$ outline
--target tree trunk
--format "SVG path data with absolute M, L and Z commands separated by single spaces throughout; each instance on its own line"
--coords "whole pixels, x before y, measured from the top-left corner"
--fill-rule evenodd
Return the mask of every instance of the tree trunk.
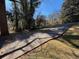
M 18 20 L 17 9 L 16 0 L 14 0 L 14 2 L 15 14 L 16 24 L 15 22 L 16 27 L 16 31 L 17 33 L 19 29 L 18 26 Z
M 5 5 L 5 0 L 0 0 L 0 26 L 1 32 L 1 36 L 4 36 L 9 34 L 8 29 L 6 16 Z
M 28 26 L 28 11 L 27 0 L 19 0 L 21 1 L 21 5 L 23 10 L 24 19 L 25 19 L 27 25 L 25 26 L 27 30 Z

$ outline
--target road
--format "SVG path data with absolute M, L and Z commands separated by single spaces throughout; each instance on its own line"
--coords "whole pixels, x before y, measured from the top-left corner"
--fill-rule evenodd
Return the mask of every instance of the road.
M 38 30 L 40 31 L 33 32 L 35 31 L 31 32 L 27 32 L 22 34 L 19 34 L 14 37 L 15 41 L 11 42 L 11 43 L 4 46 L 0 51 L 0 57 L 3 56 L 3 58 L 2 59 L 15 59 L 17 57 L 22 55 L 26 52 L 28 52 L 35 48 L 40 46 L 42 44 L 46 42 L 55 37 L 58 37 L 60 35 L 71 26 L 67 25 L 69 24 L 65 24 L 65 25 L 59 27 L 49 28 L 45 28 Z M 28 43 L 29 43 L 29 44 L 28 45 Z M 12 58 L 10 58 L 10 57 L 11 57 Z

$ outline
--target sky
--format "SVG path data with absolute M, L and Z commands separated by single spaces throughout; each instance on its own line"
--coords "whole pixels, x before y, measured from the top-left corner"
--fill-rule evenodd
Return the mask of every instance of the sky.
M 8 10 L 8 11 L 12 9 L 12 4 L 9 0 L 5 0 L 6 6 L 6 10 Z
M 63 0 L 41 0 L 41 4 L 37 7 L 39 8 L 36 8 L 36 13 L 35 11 L 34 17 L 35 17 L 40 14 L 47 16 L 50 15 L 50 14 L 61 10 L 61 7 L 63 3 Z M 10 10 L 12 7 L 11 2 L 8 0 L 6 0 L 6 10 Z

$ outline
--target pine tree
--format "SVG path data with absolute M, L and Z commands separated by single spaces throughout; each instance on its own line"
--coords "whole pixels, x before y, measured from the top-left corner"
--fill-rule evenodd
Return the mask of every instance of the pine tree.
M 79 20 L 79 0 L 65 0 L 64 4 L 63 2 L 62 11 L 62 17 L 64 22 L 78 22 Z

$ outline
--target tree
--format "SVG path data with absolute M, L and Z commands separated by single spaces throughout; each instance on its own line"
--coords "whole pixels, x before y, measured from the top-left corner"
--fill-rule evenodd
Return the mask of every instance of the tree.
M 78 22 L 79 20 L 79 0 L 65 0 L 64 4 L 63 2 L 62 11 L 62 17 L 64 22 Z
M 48 25 L 51 26 L 62 24 L 62 19 L 60 19 L 61 13 L 60 11 L 55 11 L 57 12 L 51 13 L 48 17 Z
M 9 0 L 12 1 L 14 5 L 14 9 L 15 21 L 16 29 L 15 29 L 17 33 L 19 31 L 18 24 L 18 15 L 17 8 L 18 10 L 17 5 L 17 3 L 16 5 L 17 0 Z
M 37 28 L 38 27 L 42 27 L 46 26 L 46 17 L 43 15 L 38 15 L 36 21 Z
M 4 36 L 9 34 L 8 29 L 6 16 L 5 5 L 5 0 L 0 0 L 0 23 L 1 35 Z
M 33 17 L 35 10 L 35 8 L 39 5 L 40 1 L 38 0 L 28 0 L 30 1 L 26 0 L 20 0 L 21 2 L 22 8 L 23 6 L 23 11 L 25 19 L 27 24 L 26 28 L 30 29 L 34 24 L 33 25 L 34 20 Z
M 21 14 L 22 20 L 25 24 L 26 22 L 25 26 L 23 23 L 24 26 L 20 26 L 25 28 L 22 29 L 26 28 L 24 29 L 31 29 L 34 25 L 34 21 L 33 17 L 35 10 L 35 8 L 39 5 L 40 1 L 38 0 L 11 0 L 9 1 L 13 1 L 14 5 L 14 9 L 15 13 L 14 14 L 15 18 L 16 22 L 15 20 L 16 24 L 16 30 L 19 29 L 18 26 L 18 21 L 20 21 L 19 16 L 17 16 Z M 19 5 L 18 6 L 18 4 L 19 4 Z M 17 12 L 17 10 L 18 10 L 18 11 Z

